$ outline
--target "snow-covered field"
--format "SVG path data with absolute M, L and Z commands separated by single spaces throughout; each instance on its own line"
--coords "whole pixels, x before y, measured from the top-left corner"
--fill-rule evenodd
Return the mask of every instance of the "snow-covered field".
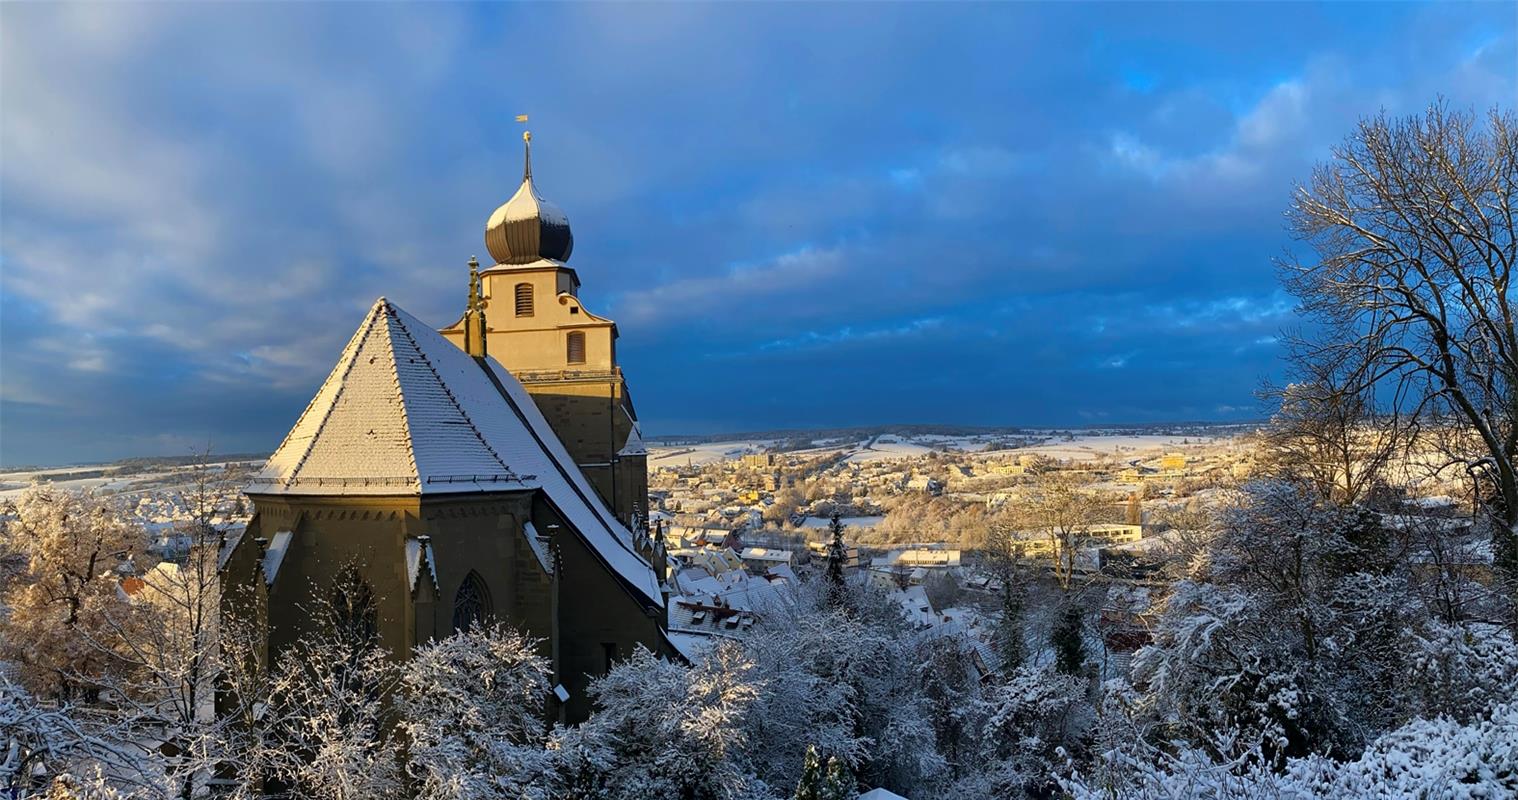
M 910 436 L 887 434 L 869 440 L 851 441 L 835 439 L 815 441 L 816 447 L 787 453 L 802 456 L 841 451 L 849 453 L 846 460 L 855 463 L 917 458 L 935 450 L 951 450 L 975 453 L 984 451 L 991 442 L 1012 439 L 1049 439 L 1044 442 L 984 453 L 987 458 L 999 458 L 1011 454 L 1038 453 L 1055 459 L 1084 461 L 1113 456 L 1137 458 L 1154 456 L 1196 445 L 1223 443 L 1229 438 L 1154 434 L 1112 434 L 1100 432 L 1078 432 L 1071 438 L 1046 434 L 1017 437 L 984 434 L 964 436 L 933 434 Z M 697 466 L 764 452 L 775 440 L 760 439 L 727 441 L 682 445 L 649 446 L 649 465 L 653 468 L 690 464 Z
M 99 467 L 75 467 L 7 472 L 0 473 L 0 502 L 15 498 L 34 482 L 49 483 L 56 487 L 73 491 L 90 489 L 111 494 L 147 489 L 160 490 L 183 488 L 194 480 L 192 468 L 185 466 L 164 468 L 125 474 L 110 474 L 85 477 L 70 477 L 112 470 L 113 464 Z M 259 462 L 233 462 L 233 466 L 256 468 Z M 213 469 L 225 469 L 229 464 L 222 463 L 207 465 Z
M 868 462 L 906 458 L 915 458 L 930 452 L 935 448 L 893 435 L 883 435 L 866 444 L 847 458 L 848 462 Z
M 89 489 L 110 493 L 122 491 L 141 481 L 167 477 L 171 473 L 143 473 L 123 476 L 98 477 L 57 480 L 48 477 L 52 475 L 66 475 L 69 471 L 40 471 L 35 473 L 29 472 L 0 474 L 0 500 L 11 499 L 19 495 L 35 480 L 50 483 L 57 487 L 73 491 Z
M 1180 449 L 1188 442 L 1194 444 L 1217 440 L 1193 436 L 1076 434 L 1070 441 L 1055 441 L 1014 450 L 1015 453 L 1038 453 L 1055 459 L 1090 460 L 1105 456 L 1124 455 L 1139 456 Z
M 697 466 L 721 461 L 738 459 L 745 455 L 762 453 L 766 447 L 772 444 L 772 440 L 747 440 L 703 443 L 687 445 L 659 446 L 649 446 L 648 465 L 652 468 L 690 464 Z

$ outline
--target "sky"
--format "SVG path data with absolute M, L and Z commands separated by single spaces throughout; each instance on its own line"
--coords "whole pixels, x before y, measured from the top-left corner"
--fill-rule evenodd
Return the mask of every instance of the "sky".
M 537 187 L 570 216 L 585 307 L 619 322 L 621 358 L 646 435 L 899 423 L 1086 426 L 1263 417 L 1257 389 L 1282 375 L 1278 337 L 1297 323 L 1271 260 L 1295 246 L 1282 221 L 1293 187 L 1369 114 L 1416 114 L 1438 98 L 1480 113 L 1518 98 L 1518 13 L 1510 3 L 1468 4 L 572 4 L 30 4 L 0 3 L 0 465 L 75 463 L 140 455 L 272 451 L 308 402 L 367 309 L 379 295 L 442 327 L 458 317 L 467 293 L 467 258 L 484 254 L 483 223 L 521 180 L 521 114 L 530 114 Z

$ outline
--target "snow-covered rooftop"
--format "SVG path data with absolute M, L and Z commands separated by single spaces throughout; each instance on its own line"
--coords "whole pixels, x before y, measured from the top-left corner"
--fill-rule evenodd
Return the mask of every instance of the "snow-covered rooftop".
M 270 541 L 265 552 L 263 566 L 266 585 L 273 585 L 288 549 L 293 533 L 289 530 L 276 532 Z
M 416 537 L 408 537 L 405 542 L 409 589 L 414 592 L 417 587 L 422 567 L 424 563 L 434 586 L 439 586 L 435 569 L 435 560 L 430 542 Z
M 663 603 L 653 569 L 632 547 L 632 533 L 617 520 L 585 478 L 521 384 L 493 359 L 475 360 L 423 322 L 381 297 L 369 311 L 332 371 L 285 440 L 246 489 L 250 495 L 420 495 L 539 490 L 606 563 L 652 603 Z

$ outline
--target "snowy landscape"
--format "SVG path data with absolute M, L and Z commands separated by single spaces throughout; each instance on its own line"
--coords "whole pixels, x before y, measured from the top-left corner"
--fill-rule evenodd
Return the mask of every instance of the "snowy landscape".
M 0 346 L 0 800 L 1518 800 L 1518 48 L 1518 18 L 1500 4 L 0 4 Z

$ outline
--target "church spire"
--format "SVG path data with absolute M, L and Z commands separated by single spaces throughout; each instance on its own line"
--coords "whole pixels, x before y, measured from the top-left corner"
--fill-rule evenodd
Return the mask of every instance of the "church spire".
M 523 132 L 524 150 L 524 175 L 523 179 L 524 183 L 530 182 L 532 178 L 531 165 L 531 141 L 532 135 L 530 130 Z
M 485 305 L 482 297 L 481 282 L 478 270 L 478 259 L 472 255 L 468 263 L 470 270 L 469 297 L 466 305 L 464 347 L 466 354 L 478 358 L 486 357 L 485 314 Z

